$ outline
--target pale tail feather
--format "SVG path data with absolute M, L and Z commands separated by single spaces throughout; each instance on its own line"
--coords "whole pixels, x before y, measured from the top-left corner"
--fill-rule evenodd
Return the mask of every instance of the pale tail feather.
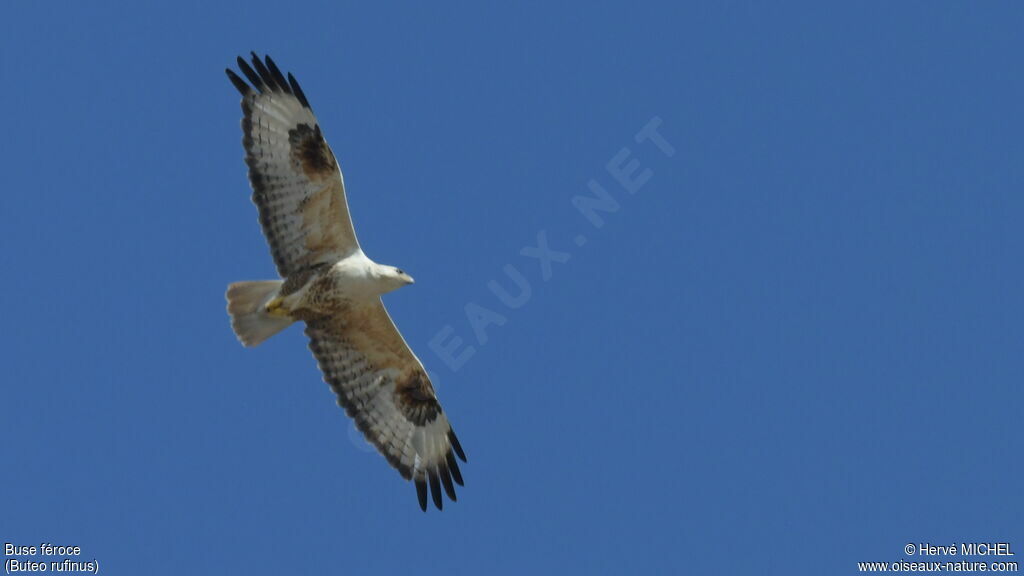
M 226 295 L 228 302 L 227 310 L 231 317 L 232 328 L 239 340 L 245 347 L 256 346 L 293 323 L 293 318 L 268 314 L 264 306 L 276 296 L 284 281 L 278 280 L 271 281 L 255 281 L 239 282 L 229 285 Z

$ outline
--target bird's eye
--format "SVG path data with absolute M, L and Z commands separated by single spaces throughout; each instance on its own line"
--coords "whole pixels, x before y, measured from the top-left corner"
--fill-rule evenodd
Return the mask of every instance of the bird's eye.
M 398 274 L 403 275 L 404 273 L 404 271 L 400 269 L 396 269 L 396 270 Z

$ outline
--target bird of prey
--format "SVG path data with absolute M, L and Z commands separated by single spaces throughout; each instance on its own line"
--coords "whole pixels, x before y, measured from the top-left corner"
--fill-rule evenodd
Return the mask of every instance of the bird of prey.
M 455 456 L 466 462 L 465 454 L 436 396 L 426 372 L 397 329 L 381 301 L 381 295 L 414 282 L 410 276 L 396 267 L 378 264 L 366 257 L 357 240 L 348 209 L 342 174 L 307 99 L 292 73 L 285 77 L 269 56 L 262 60 L 253 52 L 251 66 L 240 56 L 236 62 L 248 83 L 230 68 L 225 73 L 241 94 L 243 143 L 254 203 L 280 279 L 232 283 L 227 290 L 227 308 L 234 332 L 244 346 L 255 346 L 297 321 L 304 322 L 311 349 L 327 382 L 356 426 L 402 476 L 415 484 L 419 505 L 426 511 L 428 489 L 436 508 L 443 509 L 442 488 L 452 501 L 457 500 L 453 484 L 464 485 Z

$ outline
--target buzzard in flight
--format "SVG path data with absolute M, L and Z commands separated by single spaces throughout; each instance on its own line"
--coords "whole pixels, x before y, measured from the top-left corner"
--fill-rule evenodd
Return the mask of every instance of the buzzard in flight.
M 467 461 L 464 453 L 422 365 L 401 336 L 379 297 L 414 281 L 400 269 L 372 262 L 363 252 L 357 241 L 348 209 L 342 173 L 303 92 L 291 73 L 285 77 L 269 56 L 262 61 L 253 52 L 251 66 L 239 56 L 237 65 L 249 83 L 229 68 L 225 73 L 241 94 L 243 142 L 254 204 L 281 279 L 232 283 L 227 289 L 227 307 L 235 334 L 244 346 L 255 346 L 297 321 L 304 322 L 309 345 L 326 380 L 357 427 L 401 475 L 415 484 L 420 507 L 426 511 L 428 490 L 437 509 L 443 507 L 442 488 L 452 501 L 457 500 L 453 484 L 464 485 L 456 458 Z

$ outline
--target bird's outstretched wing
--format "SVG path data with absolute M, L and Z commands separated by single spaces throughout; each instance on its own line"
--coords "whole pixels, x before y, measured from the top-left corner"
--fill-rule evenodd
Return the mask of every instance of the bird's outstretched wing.
M 387 312 L 380 299 L 371 303 L 353 306 L 337 316 L 306 319 L 306 333 L 310 339 L 310 347 L 327 382 L 338 396 L 338 402 L 355 421 L 357 427 L 403 477 L 414 481 L 421 509 L 426 510 L 428 489 L 436 507 L 442 509 L 442 488 L 451 500 L 456 500 L 453 482 L 461 486 L 463 482 L 456 458 L 467 459 L 437 399 L 429 379 L 420 362 L 408 347 Z
M 269 56 L 263 62 L 253 53 L 251 66 L 240 56 L 236 62 L 251 86 L 230 69 L 226 70 L 228 77 L 241 94 L 243 140 L 254 202 L 259 209 L 259 219 L 280 275 L 287 278 L 294 273 L 321 263 L 334 263 L 359 248 L 349 214 L 342 175 L 336 160 L 299 85 L 290 73 L 285 77 Z

